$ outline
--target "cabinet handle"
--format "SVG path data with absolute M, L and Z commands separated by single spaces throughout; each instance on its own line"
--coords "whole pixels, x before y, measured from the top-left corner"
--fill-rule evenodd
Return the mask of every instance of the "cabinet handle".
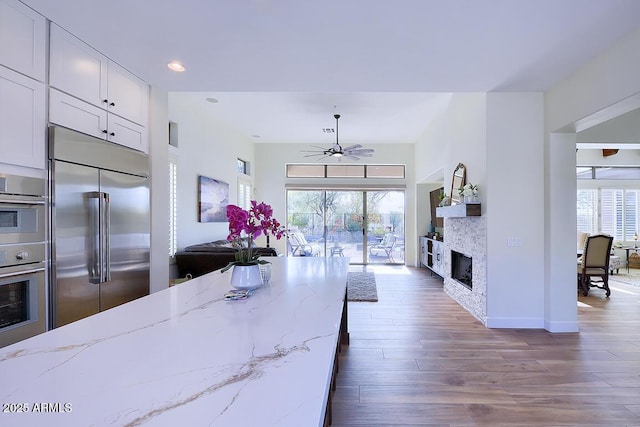
M 114 135 L 115 137 L 115 133 L 113 132 L 112 131 L 109 135 L 113 137 Z
M 102 131 L 102 133 L 107 134 L 108 132 L 106 129 Z
M 108 99 L 103 99 L 102 103 L 103 102 L 104 103 L 108 103 Z
M 109 105 L 112 107 L 115 107 L 115 103 L 113 102 L 112 101 Z

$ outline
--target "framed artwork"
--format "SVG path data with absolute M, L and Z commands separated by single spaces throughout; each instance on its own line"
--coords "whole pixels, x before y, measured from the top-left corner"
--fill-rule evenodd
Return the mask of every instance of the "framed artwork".
M 216 180 L 205 176 L 199 176 L 199 222 L 227 222 L 226 209 L 228 204 L 229 194 L 229 184 L 225 182 Z

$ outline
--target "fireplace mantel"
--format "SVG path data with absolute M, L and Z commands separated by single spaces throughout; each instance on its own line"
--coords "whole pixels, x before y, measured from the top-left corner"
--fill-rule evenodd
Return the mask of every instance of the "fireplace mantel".
M 461 204 L 448 206 L 438 207 L 436 209 L 436 216 L 446 218 L 477 216 L 481 216 L 481 203 L 475 204 Z

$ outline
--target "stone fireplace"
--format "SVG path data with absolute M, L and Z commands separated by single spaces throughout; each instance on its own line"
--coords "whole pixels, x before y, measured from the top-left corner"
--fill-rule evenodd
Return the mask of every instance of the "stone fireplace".
M 481 216 L 471 216 L 467 217 L 445 217 L 444 232 L 444 289 L 446 293 L 485 325 L 487 317 L 486 282 L 487 258 L 487 247 L 486 224 L 485 218 Z

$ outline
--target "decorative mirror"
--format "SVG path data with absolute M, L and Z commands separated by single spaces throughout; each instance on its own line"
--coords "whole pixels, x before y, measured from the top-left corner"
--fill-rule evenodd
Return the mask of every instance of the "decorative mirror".
M 461 197 L 458 191 L 458 189 L 466 184 L 466 168 L 463 163 L 459 163 L 453 172 L 451 192 L 450 195 L 452 205 L 461 203 Z

